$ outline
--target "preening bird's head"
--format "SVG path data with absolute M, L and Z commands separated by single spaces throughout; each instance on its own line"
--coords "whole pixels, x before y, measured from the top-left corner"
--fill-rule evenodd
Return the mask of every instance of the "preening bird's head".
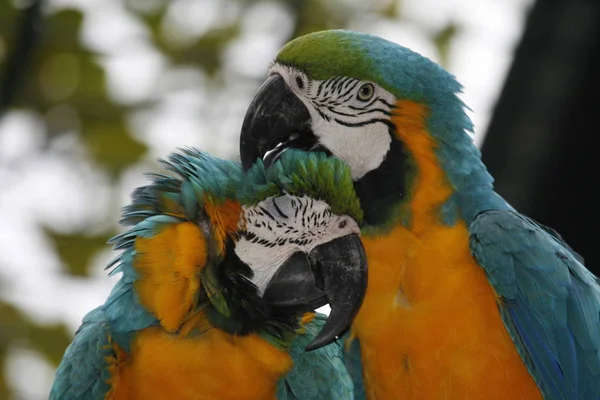
M 308 254 L 319 246 L 339 238 L 352 235 L 358 236 L 360 232 L 357 222 L 348 215 L 338 215 L 333 213 L 330 206 L 322 200 L 316 200 L 307 196 L 294 196 L 285 194 L 277 197 L 270 197 L 255 205 L 249 206 L 244 206 L 244 227 L 240 235 L 240 240 L 236 243 L 235 250 L 240 259 L 250 266 L 254 274 L 252 280 L 257 286 L 262 295 L 276 271 L 296 252 Z
M 460 185 L 461 176 L 468 173 L 469 165 L 479 164 L 479 154 L 467 133 L 473 127 L 457 94 L 462 88 L 451 74 L 430 60 L 402 46 L 372 35 L 342 30 L 315 32 L 295 39 L 282 48 L 270 70 L 268 79 L 259 89 L 248 110 L 243 124 L 240 142 L 240 151 L 243 167 L 247 170 L 259 157 L 269 164 L 289 147 L 331 154 L 346 162 L 349 167 L 365 212 L 365 224 L 376 226 L 385 222 L 401 200 L 408 198 L 422 168 L 414 159 L 428 150 L 445 172 L 450 183 Z
M 284 154 L 267 170 L 261 161 L 248 172 L 240 190 L 240 199 L 243 206 L 243 217 L 240 224 L 239 239 L 235 245 L 235 253 L 253 272 L 251 280 L 258 288 L 259 293 L 271 308 L 274 314 L 285 315 L 300 315 L 329 303 L 331 307 L 331 313 L 324 327 L 308 348 L 312 349 L 320 347 L 332 341 L 349 327 L 363 300 L 367 283 L 367 266 L 365 252 L 360 239 L 360 229 L 358 223 L 362 216 L 358 199 L 354 193 L 349 169 L 340 160 L 306 152 L 289 151 Z

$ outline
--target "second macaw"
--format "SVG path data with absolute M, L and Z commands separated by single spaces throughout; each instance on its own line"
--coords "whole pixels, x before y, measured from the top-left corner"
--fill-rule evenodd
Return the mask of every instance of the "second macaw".
M 124 252 L 110 265 L 123 274 L 104 305 L 88 313 L 58 368 L 50 395 L 50 400 L 148 400 L 159 399 L 188 400 L 253 400 L 257 399 L 304 400 L 353 399 L 353 385 L 346 371 L 339 342 L 328 345 L 349 326 L 366 289 L 366 263 L 357 223 L 361 217 L 358 199 L 354 193 L 349 170 L 342 163 L 308 153 L 291 153 L 269 168 L 259 165 L 244 175 L 239 165 L 192 149 L 171 155 L 166 167 L 179 176 L 156 175 L 152 184 L 135 190 L 132 204 L 126 208 L 122 222 L 132 228 L 114 239 L 115 248 Z M 328 302 L 332 309 L 329 319 L 310 312 Z
M 355 379 L 357 398 L 380 399 L 503 399 L 600 400 L 600 284 L 585 267 L 582 260 L 554 231 L 517 212 L 494 191 L 492 179 L 481 160 L 479 152 L 468 134 L 473 127 L 457 94 L 462 88 L 453 76 L 432 61 L 400 45 L 374 36 L 353 31 L 336 30 L 313 33 L 293 40 L 282 48 L 270 69 L 269 76 L 252 101 L 243 124 L 240 145 L 242 164 L 247 169 L 259 158 L 271 163 L 292 147 L 327 153 L 345 161 L 351 170 L 364 215 L 361 233 L 369 265 L 368 289 L 362 306 L 353 324 L 346 359 Z

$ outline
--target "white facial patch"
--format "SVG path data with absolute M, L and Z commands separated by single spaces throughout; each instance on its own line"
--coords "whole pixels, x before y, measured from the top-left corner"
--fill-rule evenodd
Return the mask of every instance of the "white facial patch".
M 333 214 L 328 204 L 305 196 L 301 197 L 288 195 L 277 197 L 271 197 L 254 206 L 248 207 L 244 206 L 245 226 L 247 234 L 239 240 L 235 247 L 235 251 L 239 258 L 253 270 L 254 274 L 252 281 L 258 286 L 261 296 L 272 277 L 281 265 L 294 253 L 298 251 L 308 253 L 316 246 L 353 233 L 360 234 L 360 230 L 357 223 L 350 216 Z
M 309 79 L 303 72 L 291 67 L 276 64 L 270 69 L 270 74 L 278 74 L 282 76 L 290 88 L 307 107 L 311 116 L 313 133 L 318 137 L 320 143 L 333 154 L 347 163 L 351 170 L 353 179 L 356 180 L 380 166 L 390 148 L 391 140 L 389 129 L 391 116 L 396 103 L 396 96 L 374 83 L 347 77 L 336 77 L 323 81 Z
M 390 147 L 391 139 L 387 126 L 381 123 L 365 126 L 359 129 L 355 128 L 351 129 L 346 128 L 341 133 L 339 125 L 334 125 L 321 119 L 317 119 L 313 117 L 313 130 L 320 139 L 319 142 L 328 149 L 337 157 L 343 160 L 350 168 L 353 180 L 358 180 L 367 173 L 379 167 L 384 160 Z

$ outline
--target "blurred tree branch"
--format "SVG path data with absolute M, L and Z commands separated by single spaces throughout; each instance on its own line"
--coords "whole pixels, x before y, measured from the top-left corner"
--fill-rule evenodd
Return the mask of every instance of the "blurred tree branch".
M 29 7 L 23 10 L 19 21 L 15 27 L 13 45 L 0 76 L 0 119 L 8 108 L 18 90 L 20 84 L 26 75 L 29 65 L 30 58 L 38 42 L 41 35 L 43 21 L 42 14 L 42 7 L 45 0 L 34 0 Z

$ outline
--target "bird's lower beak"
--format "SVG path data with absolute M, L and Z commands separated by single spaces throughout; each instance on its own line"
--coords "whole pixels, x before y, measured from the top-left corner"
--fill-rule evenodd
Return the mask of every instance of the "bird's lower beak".
M 284 150 L 291 147 L 306 150 L 313 150 L 318 143 L 316 138 L 311 129 L 311 116 L 306 106 L 290 88 L 280 75 L 274 74 L 266 80 L 257 92 L 248 109 L 244 119 L 240 137 L 240 153 L 242 165 L 245 170 L 249 169 L 258 159 L 263 159 L 266 165 L 272 164 Z
M 274 313 L 286 315 L 308 312 L 329 303 L 331 308 L 331 312 L 323 328 L 314 340 L 307 346 L 306 350 L 313 350 L 329 344 L 346 331 L 361 306 L 367 288 L 367 263 L 365 251 L 359 236 L 355 233 L 331 241 L 316 247 L 308 254 L 297 252 L 280 267 L 267 286 L 263 297 L 272 307 Z

